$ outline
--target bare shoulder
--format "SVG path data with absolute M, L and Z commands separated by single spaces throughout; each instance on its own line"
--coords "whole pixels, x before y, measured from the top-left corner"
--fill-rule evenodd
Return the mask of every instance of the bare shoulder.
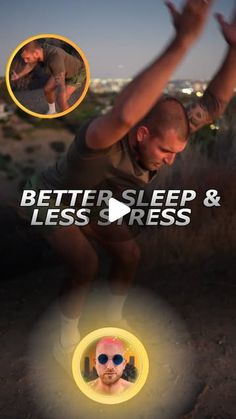
M 98 384 L 98 379 L 96 379 L 91 381 L 90 381 L 86 384 L 88 384 L 90 388 L 96 389 L 96 388 Z
M 123 379 L 121 379 L 122 381 L 122 385 L 123 389 L 126 389 L 131 387 L 135 384 L 133 383 Z
M 96 149 L 105 149 L 111 146 L 120 140 L 121 140 L 124 135 L 128 132 L 128 128 L 119 118 L 114 111 L 111 111 L 106 114 L 96 118 L 90 124 L 87 130 L 86 135 L 86 144 L 89 148 Z

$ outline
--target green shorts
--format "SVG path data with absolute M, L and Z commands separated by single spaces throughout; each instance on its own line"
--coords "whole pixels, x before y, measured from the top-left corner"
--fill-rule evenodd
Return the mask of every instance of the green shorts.
M 83 69 L 81 69 L 80 73 L 75 75 L 72 77 L 65 80 L 66 84 L 68 85 L 75 86 L 77 88 L 81 87 L 86 78 L 86 72 L 84 67 Z

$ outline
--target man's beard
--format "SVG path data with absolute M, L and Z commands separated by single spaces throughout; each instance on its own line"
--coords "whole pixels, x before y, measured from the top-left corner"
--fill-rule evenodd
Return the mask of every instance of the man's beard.
M 144 156 L 139 143 L 137 143 L 135 149 L 136 154 L 137 158 L 137 162 L 142 169 L 151 171 L 155 171 L 159 169 L 163 164 L 162 163 L 158 163 L 152 160 L 147 158 Z
M 151 160 L 146 159 L 141 157 L 141 158 L 138 162 L 138 163 L 144 170 L 155 171 L 159 170 L 163 165 L 162 163 L 158 163 Z
M 120 378 L 120 376 L 116 373 L 111 372 L 107 372 L 102 375 L 102 382 L 107 385 L 116 383 Z

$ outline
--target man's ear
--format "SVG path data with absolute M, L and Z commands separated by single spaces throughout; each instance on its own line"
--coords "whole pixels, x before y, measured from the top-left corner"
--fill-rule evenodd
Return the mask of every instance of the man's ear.
M 139 126 L 138 127 L 136 133 L 138 143 L 139 142 L 141 142 L 150 136 L 150 134 L 149 130 L 146 126 L 142 125 L 141 125 Z
M 34 52 L 34 58 L 38 59 L 40 56 L 40 52 L 37 48 Z

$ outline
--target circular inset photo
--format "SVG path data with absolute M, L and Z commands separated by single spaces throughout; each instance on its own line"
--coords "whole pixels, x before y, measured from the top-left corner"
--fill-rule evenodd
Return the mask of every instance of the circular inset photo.
M 149 368 L 149 362 L 147 353 L 143 345 L 137 337 L 125 330 L 111 327 L 107 327 L 93 331 L 84 338 L 78 345 L 73 355 L 72 366 L 73 376 L 78 387 L 89 398 L 100 403 L 107 404 L 115 404 L 124 402 L 132 398 L 139 393 L 147 380 Z
M 58 35 L 44 34 L 29 38 L 18 45 L 9 58 L 6 71 L 6 82 L 9 93 L 15 103 L 23 110 L 33 116 L 44 118 L 53 118 L 63 116 L 75 109 L 82 101 L 87 93 L 90 81 L 90 74 L 88 61 L 82 50 L 74 43 L 68 39 Z

